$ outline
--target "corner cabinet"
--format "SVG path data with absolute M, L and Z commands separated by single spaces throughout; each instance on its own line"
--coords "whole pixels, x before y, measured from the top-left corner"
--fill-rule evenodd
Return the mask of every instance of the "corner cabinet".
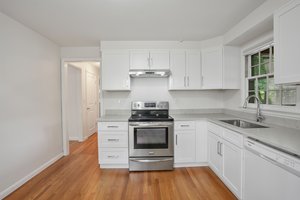
M 151 69 L 156 70 L 165 69 L 169 69 L 170 67 L 170 55 L 169 50 L 130 50 L 130 69 L 137 69 L 147 70 Z
M 299 21 L 300 17 L 300 0 L 293 0 L 288 3 L 275 12 L 274 17 L 274 43 L 275 47 L 274 58 L 275 56 L 274 65 L 274 79 L 276 84 L 295 84 L 300 83 L 300 67 L 299 63 L 300 49 L 300 25 Z
M 171 75 L 169 78 L 169 90 L 197 90 L 201 89 L 201 55 L 200 51 L 194 50 L 175 50 L 170 52 L 170 65 Z
M 210 167 L 227 186 L 238 198 L 242 199 L 242 173 L 243 165 L 242 167 L 243 157 L 243 152 L 242 148 L 243 144 L 243 136 L 240 134 L 224 128 L 218 126 L 212 123 L 208 122 L 208 163 Z
M 240 89 L 240 75 L 241 59 L 240 48 L 236 47 L 226 46 L 220 46 L 222 47 L 209 48 L 201 51 L 201 67 L 202 71 L 201 76 L 201 81 L 202 89 Z
M 110 51 L 102 51 L 102 62 L 101 71 L 102 83 L 101 81 L 102 90 L 115 91 L 129 91 L 130 89 L 129 65 L 130 60 L 129 59 L 129 51 L 125 50 L 112 50 Z

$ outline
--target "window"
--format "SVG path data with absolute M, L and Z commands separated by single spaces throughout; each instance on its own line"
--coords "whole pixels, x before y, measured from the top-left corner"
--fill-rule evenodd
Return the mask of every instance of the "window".
M 247 85 L 247 95 L 256 95 L 263 104 L 271 105 L 288 106 L 296 106 L 296 96 L 297 98 L 296 90 L 296 86 L 292 86 L 276 85 L 274 83 L 274 45 L 270 45 L 262 49 L 251 54 L 245 56 L 246 75 Z M 255 103 L 255 101 L 252 97 L 248 103 Z

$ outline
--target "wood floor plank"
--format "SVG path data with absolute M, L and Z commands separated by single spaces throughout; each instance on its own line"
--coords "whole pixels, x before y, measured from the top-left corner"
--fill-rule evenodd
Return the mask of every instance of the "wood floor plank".
M 97 134 L 94 134 L 82 143 L 78 142 L 70 142 L 70 155 L 62 158 L 36 176 L 6 198 L 7 200 L 34 199 L 40 200 L 49 199 L 57 200 L 59 199 L 72 200 L 76 199 L 85 200 L 184 200 L 232 200 L 236 199 L 235 197 L 212 171 L 207 167 L 182 168 L 178 168 L 173 171 L 135 172 L 129 173 L 127 169 L 99 169 L 98 160 Z

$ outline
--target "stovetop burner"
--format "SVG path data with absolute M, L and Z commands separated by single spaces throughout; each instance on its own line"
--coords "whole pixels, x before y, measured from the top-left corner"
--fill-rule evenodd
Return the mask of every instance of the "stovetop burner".
M 146 121 L 144 122 L 155 121 L 174 121 L 174 119 L 170 116 L 165 117 L 157 116 L 159 117 L 151 116 L 131 116 L 129 119 L 130 122 L 136 121 L 141 122 Z
M 129 119 L 130 122 L 135 121 L 139 122 L 148 121 L 146 122 L 153 121 L 174 121 L 174 119 L 173 118 L 169 116 L 169 106 L 168 102 L 132 102 L 131 111 L 131 116 Z

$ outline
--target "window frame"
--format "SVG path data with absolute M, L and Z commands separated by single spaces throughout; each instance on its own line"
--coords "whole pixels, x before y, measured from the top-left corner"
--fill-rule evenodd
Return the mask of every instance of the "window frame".
M 271 74 L 270 72 L 262 75 L 260 75 L 260 66 L 259 69 L 259 75 L 253 76 L 252 78 L 252 72 L 251 70 L 253 66 L 251 66 L 251 56 L 256 54 L 259 53 L 259 58 L 260 60 L 260 52 L 261 52 L 269 48 L 270 49 L 274 46 L 274 42 L 272 41 L 268 41 L 270 42 L 266 42 L 258 47 L 252 49 L 245 52 L 243 52 L 242 57 L 244 65 L 243 75 L 244 79 L 243 78 L 244 84 L 244 89 L 242 103 L 243 105 L 244 101 L 243 100 L 248 96 L 249 92 L 249 80 L 253 79 L 257 80 L 257 82 L 260 77 L 266 77 L 267 84 L 270 76 L 274 76 L 274 62 L 271 57 L 269 59 L 269 70 L 273 63 L 273 71 Z M 280 91 L 280 96 L 281 100 L 280 104 L 268 104 L 269 99 L 268 101 L 269 88 L 268 88 L 267 89 L 266 100 L 266 104 L 261 104 L 261 108 L 265 110 L 275 111 L 290 112 L 299 112 L 299 107 L 300 87 L 296 87 L 296 100 L 295 105 L 291 106 L 286 105 L 282 105 L 282 92 L 283 90 L 281 85 L 279 90 L 270 90 L 273 91 Z M 248 107 L 251 108 L 256 108 L 256 101 L 253 102 L 255 103 L 252 103 L 248 102 Z M 258 86 L 258 82 L 255 86 L 255 94 L 257 97 Z M 261 63 L 259 61 L 258 66 L 259 66 L 264 63 Z M 272 51 L 270 51 L 270 56 L 272 56 Z

